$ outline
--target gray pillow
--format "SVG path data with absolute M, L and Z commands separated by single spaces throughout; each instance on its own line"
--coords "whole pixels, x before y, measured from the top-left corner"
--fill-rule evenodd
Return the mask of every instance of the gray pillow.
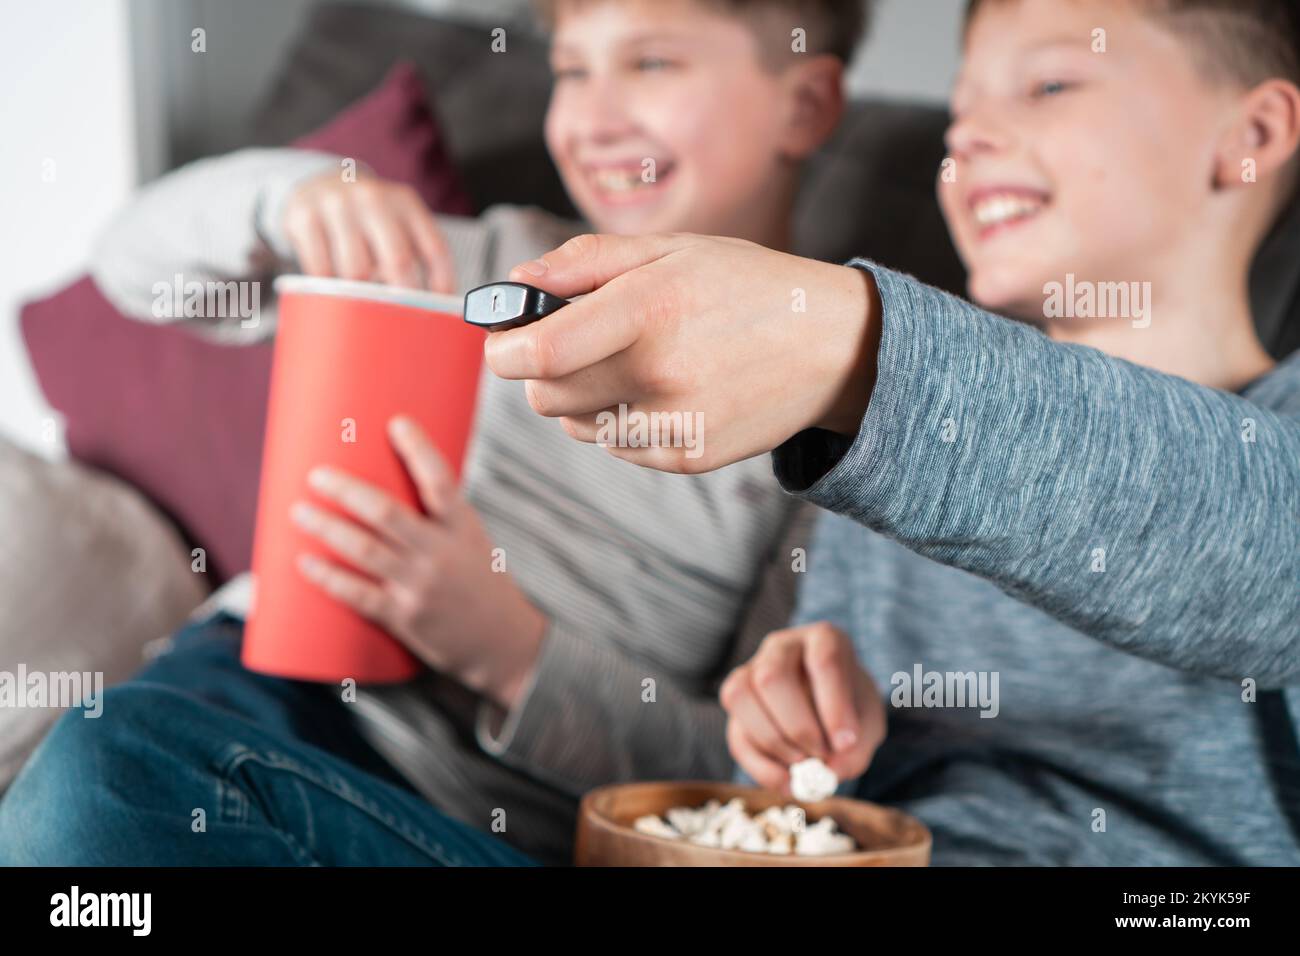
M 168 635 L 203 599 L 208 589 L 202 575 L 192 572 L 189 552 L 176 531 L 138 492 L 118 480 L 75 463 L 45 461 L 0 438 L 0 638 L 0 679 L 19 691 L 18 676 L 99 672 L 104 687 L 130 676 L 142 663 L 142 647 L 152 640 Z M 23 706 L 0 706 L 0 791 L 7 787 L 62 710 L 23 695 Z
M 410 11 L 359 3 L 322 3 L 312 9 L 251 123 L 256 144 L 284 145 L 327 122 L 337 112 L 378 86 L 393 64 L 407 60 L 419 70 L 451 154 L 477 210 L 501 203 L 536 205 L 568 219 L 576 215 L 543 143 L 543 125 L 551 84 L 546 41 L 525 20 L 502 25 L 507 30 L 505 52 L 493 52 L 491 26 L 449 21 Z

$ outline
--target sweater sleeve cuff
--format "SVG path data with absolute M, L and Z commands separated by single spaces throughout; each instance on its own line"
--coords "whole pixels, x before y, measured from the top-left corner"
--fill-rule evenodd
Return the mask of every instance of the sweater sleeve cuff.
M 605 660 L 606 651 L 551 621 L 531 677 L 515 706 L 508 710 L 485 698 L 479 706 L 475 727 L 478 744 L 487 753 L 566 790 L 586 789 L 584 781 L 601 778 L 605 771 L 599 756 L 602 750 L 592 738 L 607 731 L 601 719 L 593 719 L 575 704 L 587 692 L 598 698 L 597 689 L 609 684 L 613 663 Z
M 773 452 L 773 471 L 785 490 L 830 511 L 866 516 L 892 496 L 900 481 L 898 457 L 890 450 L 904 439 L 899 425 L 917 418 L 918 383 L 938 358 L 928 354 L 935 337 L 926 333 L 931 313 L 942 307 L 949 296 L 866 260 L 856 259 L 847 264 L 872 273 L 880 293 L 882 330 L 875 383 L 865 414 L 854 439 L 817 428 L 798 433 Z

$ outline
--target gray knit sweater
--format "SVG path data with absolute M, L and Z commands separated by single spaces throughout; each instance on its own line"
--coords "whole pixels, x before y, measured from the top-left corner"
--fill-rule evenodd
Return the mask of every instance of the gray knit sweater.
M 826 508 L 811 547 L 797 613 L 799 621 L 832 620 L 848 632 L 887 700 L 889 736 L 858 785 L 861 795 L 914 812 L 933 829 L 937 864 L 1300 865 L 1300 763 L 1295 730 L 1300 710 L 1300 356 L 1294 356 L 1238 395 L 1208 389 L 1047 337 L 866 262 L 877 277 L 885 310 L 879 376 L 861 429 L 852 443 L 819 431 L 801 433 L 776 452 L 775 465 L 785 487 Z

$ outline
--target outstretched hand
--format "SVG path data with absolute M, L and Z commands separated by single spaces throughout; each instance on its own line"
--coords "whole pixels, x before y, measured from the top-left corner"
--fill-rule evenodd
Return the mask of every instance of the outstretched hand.
M 560 418 L 566 431 L 577 440 L 607 444 L 614 455 L 662 471 L 685 473 L 709 471 L 770 450 L 812 425 L 855 435 L 873 386 L 879 338 L 879 297 L 869 273 L 776 252 L 743 240 L 685 235 L 633 237 L 582 234 L 535 261 L 515 267 L 509 277 L 563 297 L 584 297 L 538 323 L 490 335 L 486 348 L 487 365 L 500 377 L 527 380 L 528 401 L 539 414 Z M 621 414 L 659 415 L 665 423 L 688 416 L 702 426 L 698 449 L 663 439 L 651 446 L 611 443 L 610 415 Z

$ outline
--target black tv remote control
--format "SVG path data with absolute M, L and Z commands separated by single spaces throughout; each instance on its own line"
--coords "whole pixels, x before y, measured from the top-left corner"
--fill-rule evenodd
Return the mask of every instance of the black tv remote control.
M 569 300 L 553 295 L 529 285 L 512 282 L 498 282 L 481 286 L 469 291 L 464 298 L 464 321 L 491 332 L 500 331 L 529 324 L 548 315 L 569 304 Z

